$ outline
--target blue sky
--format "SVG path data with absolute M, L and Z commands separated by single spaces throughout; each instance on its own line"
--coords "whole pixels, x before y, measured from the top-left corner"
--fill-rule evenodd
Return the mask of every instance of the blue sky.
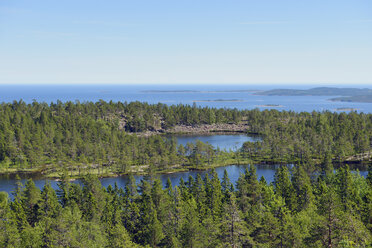
M 62 84 L 118 83 L 129 84 L 280 84 L 372 84 L 372 1 L 346 0 L 314 0 L 308 1 L 290 0 L 247 0 L 243 1 L 199 0 L 157 0 L 117 1 L 75 0 L 51 1 L 27 0 L 0 0 L 0 83 L 5 84 L 19 83 Z

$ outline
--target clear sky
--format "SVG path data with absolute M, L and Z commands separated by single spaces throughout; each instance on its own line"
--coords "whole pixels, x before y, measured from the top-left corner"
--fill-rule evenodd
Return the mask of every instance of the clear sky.
M 0 84 L 25 83 L 109 83 L 144 84 L 148 83 L 233 84 L 313 84 L 361 84 L 372 85 L 372 0 L 346 0 L 143 0 L 119 1 L 111 0 L 102 1 L 92 0 L 0 0 Z

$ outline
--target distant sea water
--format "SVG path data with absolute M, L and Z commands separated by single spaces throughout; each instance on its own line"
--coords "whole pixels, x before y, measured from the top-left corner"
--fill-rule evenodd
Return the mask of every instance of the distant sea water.
M 296 86 L 292 85 L 107 85 L 103 84 L 101 85 L 0 85 L 0 102 L 10 102 L 22 100 L 27 103 L 38 102 L 55 103 L 59 100 L 63 102 L 70 101 L 78 101 L 83 102 L 90 101 L 95 102 L 101 100 L 119 102 L 130 102 L 137 101 L 146 102 L 152 104 L 160 102 L 169 105 L 185 104 L 221 108 L 254 109 L 273 109 L 300 112 L 304 111 L 309 112 L 314 111 L 334 111 L 338 109 L 348 108 L 357 109 L 357 112 L 372 113 L 372 103 L 342 102 L 334 102 L 327 100 L 336 96 L 261 96 L 252 94 L 257 90 L 266 90 L 283 88 L 296 89 L 307 89 L 319 86 L 309 85 Z M 341 86 L 339 87 L 359 87 L 358 86 Z M 365 85 L 359 88 L 365 88 Z

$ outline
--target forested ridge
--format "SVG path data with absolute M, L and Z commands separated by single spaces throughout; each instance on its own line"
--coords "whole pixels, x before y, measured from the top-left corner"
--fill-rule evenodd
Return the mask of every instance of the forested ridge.
M 1 103 L 0 108 L 0 168 L 3 173 L 24 170 L 37 170 L 60 171 L 65 168 L 79 175 L 89 173 L 94 168 L 103 173 L 125 173 L 129 170 L 142 171 L 144 167 L 152 171 L 166 171 L 175 168 L 201 167 L 221 163 L 229 159 L 235 163 L 240 161 L 306 164 L 317 169 L 321 165 L 352 160 L 370 163 L 372 128 L 372 115 L 361 113 L 306 112 L 298 113 L 289 111 L 220 109 L 183 105 L 150 104 L 138 102 L 77 102 L 37 103 L 27 104 L 22 101 L 10 103 Z M 213 149 L 210 145 L 200 142 L 186 146 L 178 146 L 174 140 L 169 140 L 157 134 L 166 131 L 177 125 L 193 126 L 216 123 L 238 123 L 246 126 L 246 132 L 260 135 L 263 140 L 256 142 L 246 142 L 240 151 L 228 153 Z M 136 135 L 145 132 L 154 132 L 155 134 L 148 137 Z
M 169 179 L 164 189 L 161 180 L 149 177 L 137 186 L 133 177 L 124 189 L 115 186 L 102 187 L 96 176 L 86 176 L 81 184 L 70 183 L 65 173 L 56 192 L 47 182 L 42 190 L 38 189 L 30 178 L 24 186 L 18 182 L 13 195 L 15 199 L 11 202 L 5 192 L 0 193 L 0 247 L 370 247 L 372 243 L 372 177 L 370 172 L 367 178 L 351 173 L 347 165 L 334 173 L 323 171 L 317 176 L 310 177 L 300 165 L 290 169 L 286 166 L 279 167 L 276 172 L 274 182 L 268 185 L 264 178 L 257 180 L 255 166 L 250 166 L 240 177 L 235 185 L 231 185 L 226 170 L 221 182 L 214 169 L 204 177 L 190 178 L 186 182 L 181 180 L 179 186 L 173 187 Z

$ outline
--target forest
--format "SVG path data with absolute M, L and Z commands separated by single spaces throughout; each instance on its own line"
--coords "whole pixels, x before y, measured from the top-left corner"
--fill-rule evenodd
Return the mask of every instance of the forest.
M 59 177 L 62 171 L 67 169 L 71 176 L 80 177 L 87 174 L 107 175 L 129 173 L 153 173 L 196 168 L 205 168 L 229 164 L 246 163 L 304 164 L 310 170 L 318 170 L 323 166 L 331 167 L 338 163 L 357 163 L 367 168 L 371 161 L 372 115 L 354 112 L 347 113 L 323 112 L 304 112 L 298 113 L 290 111 L 221 109 L 183 105 L 150 104 L 138 102 L 73 102 L 39 103 L 35 101 L 31 105 L 19 100 L 12 103 L 1 103 L 0 108 L 0 173 L 10 173 L 39 171 L 53 177 Z M 219 123 L 244 125 L 246 134 L 260 135 L 261 140 L 256 142 L 247 142 L 237 151 L 221 151 L 201 142 L 184 146 L 178 146 L 175 140 L 166 139 L 161 134 L 178 125 L 189 127 Z
M 186 181 L 181 180 L 179 186 L 173 187 L 169 179 L 165 187 L 158 178 L 149 176 L 136 185 L 133 175 L 123 190 L 116 185 L 103 188 L 96 176 L 86 176 L 82 184 L 70 183 L 67 172 L 62 178 L 56 191 L 47 182 L 41 191 L 30 178 L 24 185 L 18 182 L 11 201 L 5 192 L 0 193 L 0 247 L 214 247 L 372 247 L 372 172 L 365 178 L 356 173 L 351 173 L 347 165 L 334 173 L 325 171 L 310 177 L 301 166 L 288 167 L 283 165 L 277 169 L 273 183 L 267 184 L 263 177 L 258 180 L 254 166 L 250 166 L 240 177 L 235 185 L 231 184 L 226 171 L 221 181 L 213 169 L 204 177 L 191 177 Z
M 150 104 L 138 102 L 60 102 L 48 104 L 35 102 L 28 104 L 22 101 L 0 104 L 0 172 L 4 174 L 35 171 L 59 178 L 58 189 L 53 189 L 49 182 L 40 190 L 30 178 L 23 186 L 19 180 L 12 195 L 0 191 L 0 247 L 259 247 L 370 247 L 372 243 L 372 172 L 371 159 L 372 115 L 363 113 L 305 112 L 298 113 L 289 111 L 220 109 L 183 105 Z M 260 141 L 246 142 L 240 149 L 233 151 L 224 151 L 200 141 L 183 146 L 163 135 L 178 126 L 193 127 L 213 124 L 242 125 L 245 133 L 259 135 Z M 233 163 L 238 164 L 249 164 L 234 186 L 230 181 L 226 171 L 221 181 L 213 168 L 204 178 L 200 176 L 180 181 L 178 186 L 173 187 L 169 179 L 164 188 L 156 173 L 195 169 L 206 169 Z M 97 177 L 113 174 L 129 174 L 131 179 L 124 189 L 115 185 L 104 188 Z M 279 164 L 273 182 L 268 184 L 263 177 L 258 180 L 254 163 Z M 370 171 L 366 178 L 350 170 L 348 165 L 357 163 Z M 132 173 L 146 174 L 145 178 L 137 185 Z M 72 178 L 82 178 L 81 183 L 70 183 Z

